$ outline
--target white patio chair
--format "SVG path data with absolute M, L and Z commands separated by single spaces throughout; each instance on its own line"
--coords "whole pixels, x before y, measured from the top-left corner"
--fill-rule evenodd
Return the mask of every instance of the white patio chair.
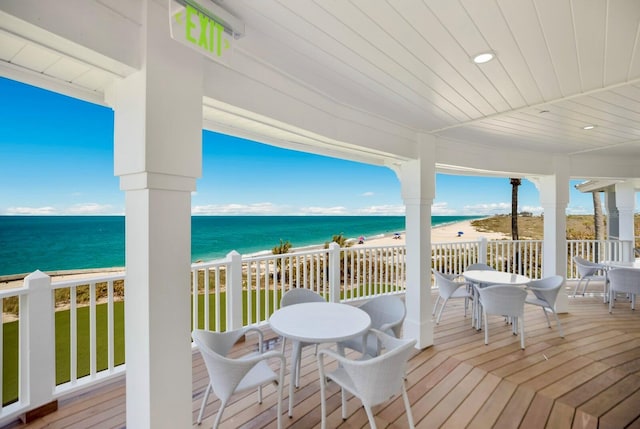
M 614 306 L 615 296 L 617 292 L 626 293 L 630 295 L 631 305 L 631 309 L 635 311 L 635 303 L 636 295 L 640 294 L 640 270 L 631 268 L 616 268 L 609 271 L 608 276 L 610 284 L 609 285 L 609 313 L 611 313 Z
M 551 311 L 554 314 L 561 339 L 565 337 L 564 336 L 561 324 L 555 309 L 555 303 L 559 292 L 564 282 L 564 277 L 557 275 L 531 281 L 527 286 L 527 289 L 532 291 L 534 295 L 528 295 L 524 303 L 541 307 L 541 308 L 545 315 L 549 328 L 551 328 L 550 321 L 548 317 L 547 310 Z
M 478 289 L 484 321 L 485 337 L 485 344 L 488 345 L 488 323 L 487 314 L 491 314 L 503 316 L 510 318 L 514 322 L 513 330 L 515 335 L 519 326 L 521 338 L 521 348 L 525 350 L 524 321 L 524 306 L 527 293 L 522 287 L 509 285 L 494 285 Z
M 284 293 L 281 299 L 280 307 L 284 307 L 297 304 L 311 302 L 327 302 L 326 299 L 319 294 L 309 289 L 301 288 L 294 288 Z M 296 359 L 297 363 L 296 368 L 292 368 L 292 380 L 295 380 L 295 386 L 299 387 L 300 372 L 301 352 L 303 347 L 313 345 L 315 346 L 315 352 L 317 355 L 318 346 L 317 344 L 307 343 L 300 343 L 298 348 L 299 354 Z M 282 337 L 282 354 L 285 350 L 286 338 Z M 296 341 L 294 341 L 293 348 L 295 351 Z
M 435 285 L 437 286 L 439 294 L 435 301 L 432 313 L 432 315 L 435 315 L 440 299 L 442 302 L 436 320 L 436 324 L 439 324 L 444 309 L 449 299 L 462 298 L 465 300 L 464 309 L 464 316 L 466 316 L 469 300 L 473 298 L 473 295 L 469 289 L 470 285 L 466 282 L 455 281 L 456 275 L 448 275 L 432 269 L 435 279 Z
M 197 421 L 200 425 L 211 390 L 219 398 L 221 403 L 213 424 L 214 429 L 218 427 L 225 407 L 233 394 L 258 387 L 258 402 L 262 404 L 262 386 L 274 382 L 277 386 L 277 428 L 281 429 L 282 399 L 282 389 L 284 377 L 285 359 L 282 353 L 274 351 L 262 353 L 263 335 L 259 329 L 251 327 L 247 327 L 222 333 L 203 330 L 194 330 L 191 334 L 204 360 L 209 376 L 209 383 L 205 391 Z M 238 358 L 230 358 L 226 357 L 238 339 L 249 332 L 258 332 L 258 352 L 249 354 Z M 279 374 L 272 370 L 268 363 L 268 359 L 280 359 Z
M 397 338 L 400 337 L 403 322 L 406 315 L 406 307 L 404 301 L 397 296 L 387 295 L 374 297 L 358 307 L 369 315 L 371 319 L 371 329 L 376 329 Z M 356 338 L 338 343 L 337 347 L 339 352 L 344 356 L 344 349 L 349 348 L 371 356 L 377 356 L 380 354 L 382 345 L 374 334 L 365 336 L 366 347 L 363 351 L 363 338 Z
M 465 271 L 478 270 L 491 270 L 495 271 L 495 268 L 492 267 L 484 263 L 475 263 L 466 267 Z
M 404 377 L 407 367 L 408 360 L 416 343 L 416 339 L 398 339 L 377 330 L 371 330 L 369 335 L 375 335 L 382 344 L 385 352 L 376 357 L 370 358 L 366 355 L 363 359 L 355 360 L 349 359 L 330 349 L 321 349 L 317 355 L 320 376 L 322 429 L 326 429 L 326 396 L 325 389 L 326 379 L 332 380 L 341 387 L 342 407 L 342 418 L 346 421 L 346 399 L 345 390 L 351 393 L 362 401 L 364 407 L 372 429 L 377 429 L 371 408 L 388 400 L 399 393 L 403 396 L 409 427 L 414 429 L 414 424 L 408 397 L 404 384 Z M 337 368 L 331 372 L 326 372 L 324 360 L 325 356 L 333 358 L 338 362 Z
M 576 265 L 578 273 L 580 278 L 574 289 L 573 295 L 575 298 L 580 285 L 585 282 L 582 289 L 582 295 L 584 295 L 590 281 L 595 280 L 604 282 L 604 290 L 605 298 L 606 300 L 607 288 L 607 280 L 604 274 L 606 267 L 605 265 L 589 261 L 579 256 L 574 256 L 573 260 Z

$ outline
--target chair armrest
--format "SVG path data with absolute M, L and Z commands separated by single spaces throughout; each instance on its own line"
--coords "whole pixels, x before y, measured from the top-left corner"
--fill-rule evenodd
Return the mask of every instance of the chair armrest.
M 263 353 L 263 342 L 264 334 L 259 328 L 251 326 L 246 328 L 245 329 L 244 333 L 246 337 L 246 333 L 252 332 L 257 334 L 258 336 L 258 351 L 259 353 Z

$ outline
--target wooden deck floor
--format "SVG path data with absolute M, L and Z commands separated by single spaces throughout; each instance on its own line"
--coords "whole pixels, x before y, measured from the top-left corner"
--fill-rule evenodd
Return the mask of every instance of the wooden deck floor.
M 632 312 L 628 303 L 619 303 L 611 316 L 599 295 L 570 298 L 570 314 L 560 315 L 566 338 L 560 338 L 554 322 L 550 330 L 539 308 L 528 306 L 526 316 L 526 350 L 520 350 L 519 341 L 499 317 L 490 318 L 490 345 L 484 346 L 484 334 L 471 329 L 469 318 L 463 319 L 461 302 L 450 302 L 435 333 L 435 346 L 414 354 L 409 363 L 407 387 L 417 428 L 626 428 L 640 428 L 640 309 Z M 125 428 L 125 395 L 124 380 L 100 387 L 91 392 L 62 401 L 58 411 L 27 425 L 15 423 L 8 428 Z M 318 372 L 312 348 L 305 348 L 303 356 L 300 389 L 296 390 L 294 416 L 291 420 L 286 415 L 288 375 L 285 381 L 283 409 L 285 428 L 319 428 L 320 417 Z M 257 404 L 255 392 L 236 396 L 225 412 L 221 428 L 275 428 L 275 389 L 270 387 L 265 390 L 264 404 Z M 340 394 L 335 385 L 328 385 L 328 428 L 368 428 L 366 414 L 356 399 L 348 401 L 349 418 L 343 423 L 340 412 Z M 401 398 L 374 409 L 378 428 L 406 428 L 407 423 Z M 193 416 L 194 422 L 209 378 L 199 354 L 195 352 L 193 362 Z M 202 427 L 211 427 L 219 402 L 210 400 Z M 236 350 L 256 346 L 249 341 Z M 276 338 L 272 332 L 267 331 L 266 338 Z M 594 285 L 594 291 L 601 290 L 601 285 Z

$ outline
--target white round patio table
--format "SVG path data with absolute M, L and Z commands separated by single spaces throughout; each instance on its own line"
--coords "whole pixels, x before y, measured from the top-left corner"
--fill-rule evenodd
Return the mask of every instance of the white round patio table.
M 292 305 L 281 308 L 273 313 L 269 320 L 270 328 L 278 334 L 293 340 L 289 388 L 289 417 L 292 417 L 294 385 L 296 374 L 298 351 L 301 343 L 330 343 L 344 341 L 355 337 L 362 336 L 367 332 L 371 325 L 371 320 L 368 314 L 359 308 L 347 304 L 335 303 L 312 302 Z
M 528 277 L 521 275 L 492 270 L 470 270 L 462 273 L 463 277 L 468 281 L 474 284 L 473 291 L 473 297 L 472 326 L 478 330 L 481 329 L 480 319 L 481 309 L 479 305 L 479 294 L 475 286 L 476 285 L 480 285 L 482 287 L 499 284 L 516 285 L 526 285 L 531 281 Z

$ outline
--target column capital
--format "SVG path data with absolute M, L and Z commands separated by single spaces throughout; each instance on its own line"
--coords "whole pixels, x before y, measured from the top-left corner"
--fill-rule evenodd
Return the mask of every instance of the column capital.
M 146 189 L 167 190 L 190 192 L 196 191 L 196 178 L 173 175 L 159 173 L 145 172 L 128 174 L 120 176 L 120 189 L 124 191 L 142 190 Z

